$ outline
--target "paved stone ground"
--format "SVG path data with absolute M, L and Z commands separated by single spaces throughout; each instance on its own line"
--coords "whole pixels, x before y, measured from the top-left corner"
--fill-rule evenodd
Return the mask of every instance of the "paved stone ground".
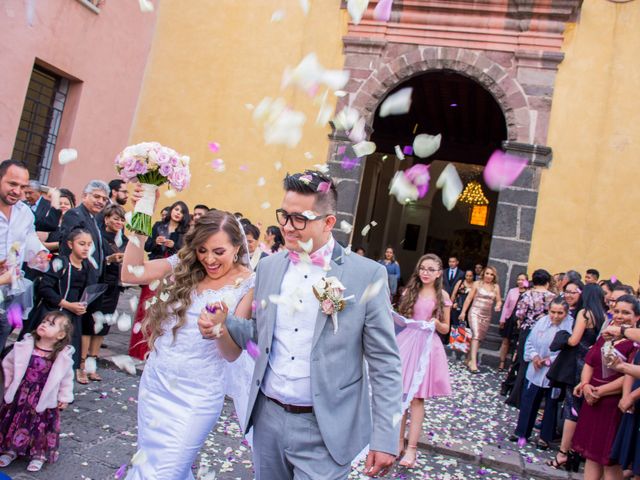
M 385 478 L 392 479 L 480 479 L 569 478 L 566 472 L 558 472 L 542 465 L 553 453 L 542 455 L 530 445 L 517 452 L 517 446 L 506 439 L 515 425 L 516 411 L 505 405 L 498 393 L 499 377 L 494 370 L 484 367 L 480 375 L 471 375 L 455 360 L 450 365 L 454 394 L 450 397 L 427 401 L 424 428 L 418 465 L 411 470 L 397 468 Z M 55 480 L 91 479 L 96 480 L 113 479 L 119 467 L 129 461 L 136 450 L 136 409 L 139 377 L 128 375 L 108 362 L 108 356 L 126 353 L 129 335 L 113 329 L 105 341 L 108 347 L 102 351 L 101 373 L 105 381 L 76 388 L 76 401 L 62 416 L 62 428 L 60 458 L 56 464 L 46 466 L 41 474 L 26 473 L 26 462 L 18 461 L 3 471 L 15 479 L 28 480 L 46 477 Z M 194 468 L 197 478 L 216 479 L 253 479 L 253 474 L 249 448 L 244 441 L 231 407 L 227 403 L 218 424 L 207 440 Z M 353 479 L 364 479 L 361 463 L 349 476 Z M 121 310 L 127 309 L 133 290 L 121 299 Z

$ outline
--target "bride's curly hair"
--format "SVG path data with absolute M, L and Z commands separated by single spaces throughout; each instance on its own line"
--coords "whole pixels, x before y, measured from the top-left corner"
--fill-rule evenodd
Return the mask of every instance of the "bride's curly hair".
M 232 245 L 239 248 L 235 263 L 246 266 L 247 252 L 244 233 L 238 221 L 231 213 L 218 210 L 212 210 L 198 219 L 193 228 L 185 235 L 183 247 L 178 251 L 179 261 L 173 273 L 173 278 L 164 280 L 155 292 L 159 299 L 148 309 L 142 325 L 142 330 L 147 340 L 150 350 L 153 350 L 156 339 L 164 333 L 164 327 L 169 318 L 173 316 L 177 317 L 177 322 L 172 328 L 172 334 L 175 342 L 177 331 L 186 323 L 186 314 L 192 302 L 192 296 L 198 285 L 206 276 L 206 272 L 197 257 L 197 250 L 213 235 L 221 231 L 225 232 L 228 236 Z M 160 295 L 167 296 L 166 301 L 160 301 Z
M 437 264 L 441 271 L 443 267 L 442 261 L 437 255 L 428 253 L 422 256 L 418 261 L 404 291 L 397 311 L 406 318 L 413 318 L 415 302 L 417 302 L 420 291 L 424 284 L 420 279 L 419 270 L 423 262 L 427 260 L 431 260 Z M 436 308 L 434 309 L 433 316 L 438 318 L 444 310 L 443 287 L 443 283 L 442 274 L 434 281 L 434 286 L 436 294 Z

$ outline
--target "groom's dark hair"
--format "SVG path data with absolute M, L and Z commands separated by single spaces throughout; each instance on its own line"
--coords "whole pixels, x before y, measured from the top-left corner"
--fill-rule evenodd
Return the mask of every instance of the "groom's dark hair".
M 284 179 L 283 184 L 285 191 L 290 191 L 306 195 L 315 195 L 315 207 L 320 211 L 317 213 L 328 213 L 335 214 L 337 210 L 337 191 L 334 183 L 330 176 L 315 170 L 306 170 L 301 173 L 287 174 Z

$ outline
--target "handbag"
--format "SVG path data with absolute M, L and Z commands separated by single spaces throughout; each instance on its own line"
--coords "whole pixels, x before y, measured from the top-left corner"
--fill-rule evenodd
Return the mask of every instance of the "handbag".
M 449 346 L 452 350 L 461 352 L 466 353 L 469 351 L 472 335 L 471 329 L 466 325 L 466 322 L 462 322 L 456 327 L 452 327 L 449 338 Z

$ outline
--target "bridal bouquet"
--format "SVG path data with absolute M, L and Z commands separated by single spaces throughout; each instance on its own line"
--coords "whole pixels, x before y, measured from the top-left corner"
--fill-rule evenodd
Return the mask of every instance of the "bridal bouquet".
M 147 236 L 151 236 L 152 218 L 156 191 L 159 186 L 167 183 L 175 190 L 180 191 L 188 186 L 191 175 L 189 169 L 189 157 L 181 155 L 172 149 L 155 142 L 146 142 L 126 147 L 115 159 L 116 171 L 126 183 L 136 178 L 143 185 L 143 198 L 136 203 L 129 228 L 133 231 Z

